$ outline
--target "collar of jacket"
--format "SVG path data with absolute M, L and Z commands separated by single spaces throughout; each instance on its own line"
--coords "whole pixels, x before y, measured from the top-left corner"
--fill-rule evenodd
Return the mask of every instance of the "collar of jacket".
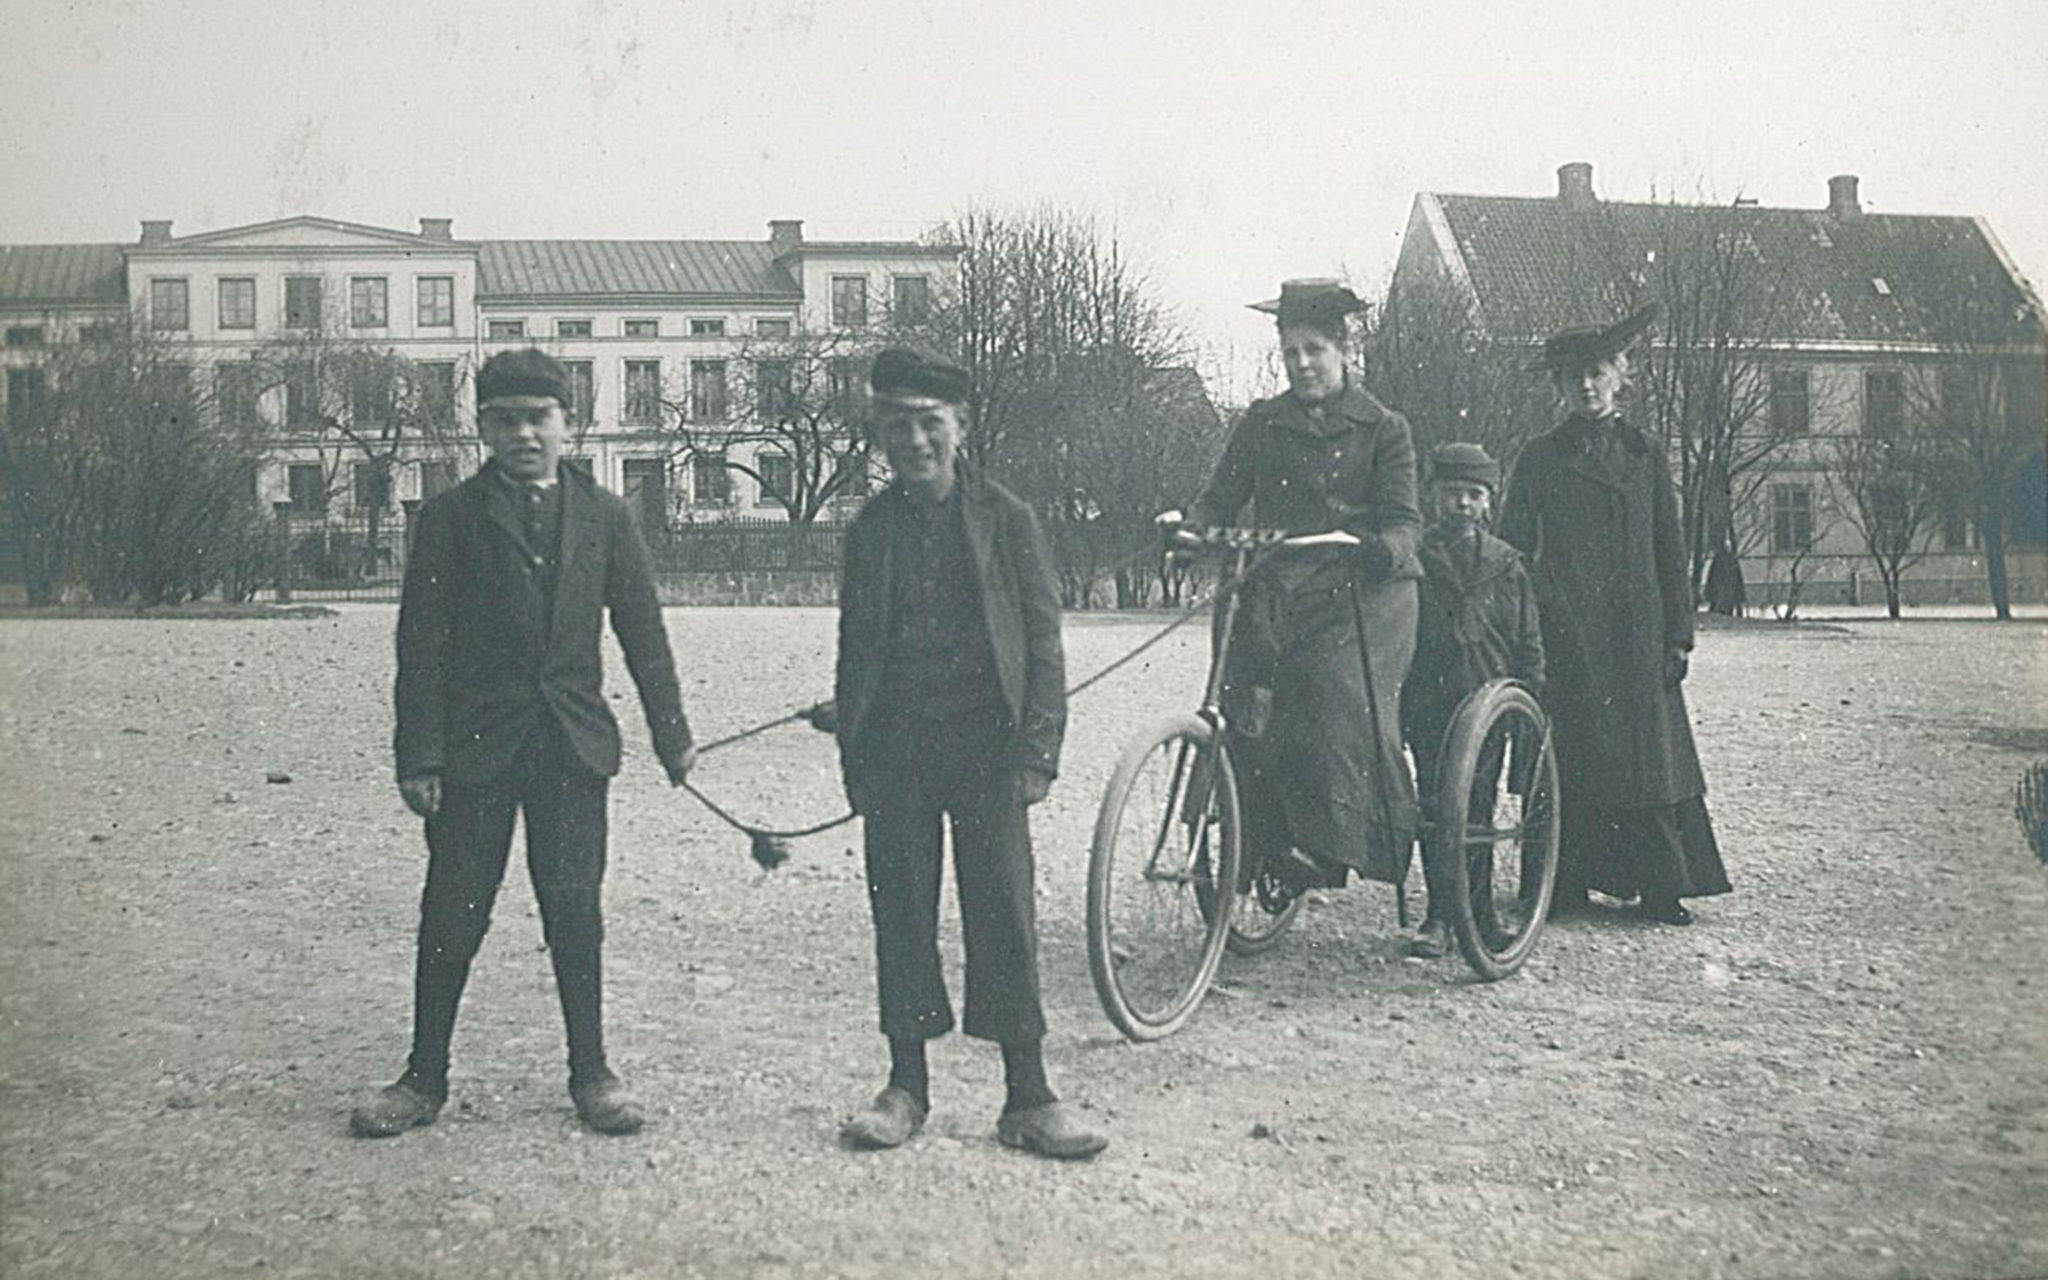
M 993 557 L 993 533 L 989 526 L 986 479 L 977 467 L 963 457 L 956 457 L 956 479 L 952 497 L 959 501 L 961 518 L 978 573 L 985 573 Z M 891 523 L 911 516 L 914 501 L 901 485 L 892 482 L 873 502 L 881 504 Z
M 1479 538 L 1479 554 L 1476 572 L 1467 577 L 1455 544 L 1436 525 L 1424 533 L 1418 553 L 1426 575 L 1432 583 L 1462 589 L 1475 587 L 1507 573 L 1519 560 L 1520 554 L 1512 545 L 1481 530 Z
M 1390 416 L 1390 411 L 1348 375 L 1344 388 L 1324 402 L 1321 417 L 1314 415 L 1291 393 L 1284 393 L 1263 402 L 1276 425 L 1317 436 L 1328 437 L 1343 433 L 1355 426 L 1373 426 Z

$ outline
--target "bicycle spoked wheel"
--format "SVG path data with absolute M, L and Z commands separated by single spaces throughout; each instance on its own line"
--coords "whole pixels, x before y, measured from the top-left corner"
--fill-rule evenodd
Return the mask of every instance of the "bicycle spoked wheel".
M 1178 1029 L 1201 1003 L 1220 961 L 1238 897 L 1234 892 L 1215 893 L 1237 883 L 1240 856 L 1237 793 L 1231 764 L 1211 725 L 1194 715 L 1168 718 L 1126 746 L 1108 786 L 1098 818 L 1091 856 L 1087 913 L 1091 975 L 1107 1015 L 1126 1036 L 1139 1041 L 1158 1039 Z
M 1296 918 L 1302 906 L 1302 895 L 1271 872 L 1263 871 L 1243 860 L 1239 880 L 1240 890 L 1238 903 L 1229 930 L 1227 946 L 1232 955 L 1255 956 L 1272 949 Z
M 1560 831 L 1556 753 L 1548 720 L 1527 688 L 1502 679 L 1485 685 L 1461 704 L 1447 739 L 1438 786 L 1437 843 L 1451 858 L 1451 899 L 1445 913 L 1466 962 L 1480 976 L 1491 981 L 1514 973 L 1533 951 L 1544 925 L 1555 889 Z

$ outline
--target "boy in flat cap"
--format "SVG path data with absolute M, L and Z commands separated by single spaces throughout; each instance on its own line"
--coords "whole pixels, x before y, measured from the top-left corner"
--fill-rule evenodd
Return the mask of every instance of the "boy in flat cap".
M 446 1098 L 451 1034 L 460 998 L 505 870 L 515 817 L 524 814 L 528 862 L 567 1029 L 570 1098 L 582 1123 L 601 1134 L 635 1133 L 645 1120 L 606 1061 L 601 1015 L 601 886 L 606 863 L 608 785 L 620 762 L 620 733 L 602 692 L 601 618 L 608 609 L 663 766 L 673 784 L 685 776 L 695 757 L 646 549 L 624 503 L 576 467 L 561 466 L 569 379 L 563 365 L 536 349 L 491 356 L 475 377 L 480 429 L 491 456 L 477 475 L 420 507 L 398 618 L 395 745 L 398 786 L 408 807 L 425 819 L 428 865 L 419 929 L 411 1058 L 403 1075 L 351 1115 L 357 1136 L 388 1137 L 434 1121 Z
M 1402 694 L 1403 727 L 1425 789 L 1435 784 L 1445 733 L 1460 702 L 1489 681 L 1501 677 L 1516 678 L 1540 694 L 1546 672 L 1536 596 L 1517 549 L 1486 531 L 1493 495 L 1500 483 L 1500 465 L 1479 444 L 1450 442 L 1433 453 L 1433 490 L 1440 519 L 1422 537 L 1418 555 L 1422 566 L 1416 656 Z M 1450 938 L 1444 906 L 1451 891 L 1441 857 L 1424 859 L 1429 891 L 1425 918 L 1409 952 L 1427 959 L 1446 955 Z M 1489 794 L 1494 789 L 1501 761 L 1495 758 L 1475 785 Z M 1475 903 L 1484 924 L 1492 903 Z
M 1008 1096 L 996 1130 L 1004 1144 L 1058 1159 L 1092 1156 L 1108 1141 L 1057 1100 L 1044 1074 L 1029 806 L 1044 798 L 1057 772 L 1066 715 L 1059 612 L 1051 553 L 1028 505 L 973 470 L 959 456 L 968 373 L 942 356 L 893 347 L 876 355 L 871 372 L 877 435 L 894 473 L 893 482 L 862 509 L 846 537 L 835 695 L 836 729 L 848 797 L 864 821 L 866 872 L 876 940 L 880 1022 L 892 1053 L 888 1085 L 842 1130 L 846 1142 L 865 1149 L 898 1147 L 921 1129 L 929 1109 L 925 1043 L 955 1025 L 936 945 L 942 868 L 942 821 L 950 824 L 966 953 L 964 1031 L 1001 1044 Z

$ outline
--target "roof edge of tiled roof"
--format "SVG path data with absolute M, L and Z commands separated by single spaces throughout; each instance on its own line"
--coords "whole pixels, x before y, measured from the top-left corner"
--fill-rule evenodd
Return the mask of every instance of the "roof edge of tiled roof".
M 1641 209 L 1665 211 L 1679 210 L 1709 212 L 1785 213 L 1833 217 L 1828 207 L 1683 203 L 1677 202 L 1612 200 L 1601 197 L 1591 211 L 1606 209 Z M 1438 200 L 1463 200 L 1499 202 L 1565 207 L 1556 196 L 1503 195 L 1466 192 L 1419 192 Z M 1884 219 L 1889 218 L 1981 223 L 1982 219 L 1976 215 L 1944 213 L 1908 213 L 1864 209 L 1855 215 L 1855 219 Z

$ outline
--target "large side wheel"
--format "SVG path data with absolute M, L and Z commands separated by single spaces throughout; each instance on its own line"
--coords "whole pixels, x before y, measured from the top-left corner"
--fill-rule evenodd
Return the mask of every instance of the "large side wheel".
M 1533 951 L 1550 908 L 1557 874 L 1560 832 L 1558 771 L 1549 722 L 1533 695 L 1522 684 L 1505 679 L 1489 682 L 1460 703 L 1446 736 L 1437 782 L 1437 813 L 1424 856 L 1447 860 L 1450 898 L 1445 914 L 1467 963 L 1481 977 L 1492 981 L 1514 973 Z
M 1087 912 L 1090 969 L 1098 995 L 1112 1022 L 1132 1040 L 1151 1041 L 1176 1031 L 1201 1003 L 1220 961 L 1234 912 L 1240 858 L 1238 796 L 1229 757 L 1212 725 L 1195 715 L 1178 715 L 1162 721 L 1126 746 L 1105 793 L 1095 830 L 1090 865 Z

